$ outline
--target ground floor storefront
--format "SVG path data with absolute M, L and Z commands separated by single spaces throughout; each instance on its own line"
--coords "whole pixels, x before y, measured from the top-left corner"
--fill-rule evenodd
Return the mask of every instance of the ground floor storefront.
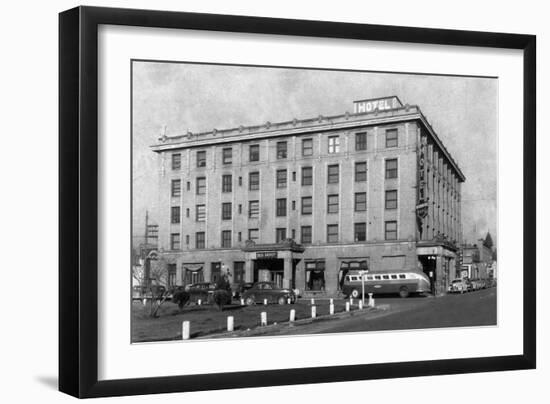
M 302 246 L 290 240 L 275 244 L 250 244 L 240 249 L 216 250 L 198 250 L 175 253 L 169 252 L 161 254 L 167 268 L 171 285 L 186 285 L 199 282 L 215 282 L 223 275 L 227 275 L 232 285 L 260 281 L 272 281 L 282 287 L 296 289 L 304 296 L 338 296 L 347 272 L 356 269 L 362 270 L 391 271 L 407 269 L 424 271 L 431 279 L 433 294 L 443 294 L 454 277 L 456 253 L 452 248 L 443 244 L 423 244 L 410 241 L 339 245 L 314 245 Z

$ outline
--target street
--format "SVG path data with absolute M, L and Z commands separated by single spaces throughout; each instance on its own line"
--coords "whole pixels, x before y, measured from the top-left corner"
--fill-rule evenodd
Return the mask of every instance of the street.
M 373 316 L 365 317 L 352 317 L 344 319 L 325 322 L 314 323 L 294 328 L 286 328 L 278 330 L 277 335 L 350 332 L 413 329 L 472 326 L 496 325 L 497 314 L 496 301 L 496 288 L 492 288 L 463 294 L 456 294 L 437 297 L 412 297 L 404 299 L 397 297 L 376 297 L 376 306 L 389 305 L 389 309 Z

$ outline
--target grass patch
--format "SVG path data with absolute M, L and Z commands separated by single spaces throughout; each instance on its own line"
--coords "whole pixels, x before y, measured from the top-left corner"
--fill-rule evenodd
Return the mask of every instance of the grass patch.
M 226 331 L 227 321 L 227 316 L 234 316 L 234 330 L 245 330 L 254 328 L 260 325 L 260 313 L 266 311 L 268 324 L 288 322 L 291 308 L 296 311 L 296 320 L 311 318 L 311 305 L 309 300 L 300 300 L 296 304 L 288 305 L 265 305 L 242 306 L 236 304 L 225 306 L 222 311 L 211 305 L 192 305 L 186 306 L 180 311 L 177 305 L 167 302 L 162 305 L 158 311 L 158 318 L 149 318 L 149 306 L 144 306 L 139 302 L 134 302 L 132 306 L 132 342 L 144 342 L 174 340 L 181 339 L 182 321 L 190 321 L 190 330 L 192 338 Z M 329 314 L 329 300 L 317 300 L 316 305 L 317 316 Z M 335 313 L 345 311 L 346 300 L 334 299 Z M 356 310 L 358 305 L 354 304 L 351 310 Z

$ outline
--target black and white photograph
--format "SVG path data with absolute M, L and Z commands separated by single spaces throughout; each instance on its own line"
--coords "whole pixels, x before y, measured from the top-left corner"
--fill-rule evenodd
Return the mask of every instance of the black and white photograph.
M 292 66 L 243 65 L 136 59 L 131 61 L 131 252 L 128 293 L 131 298 L 131 343 L 164 341 L 369 332 L 401 332 L 405 330 L 438 328 L 497 327 L 498 255 L 498 77 L 395 72 L 315 69 Z

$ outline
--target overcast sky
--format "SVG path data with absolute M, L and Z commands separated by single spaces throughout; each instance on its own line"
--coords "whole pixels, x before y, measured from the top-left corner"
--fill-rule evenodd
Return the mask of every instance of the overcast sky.
M 464 241 L 472 242 L 490 232 L 495 243 L 497 239 L 496 227 L 497 161 L 497 111 L 498 79 L 360 72 L 325 71 L 317 70 L 175 63 L 133 62 L 133 182 L 134 234 L 142 236 L 146 209 L 155 221 L 157 159 L 148 146 L 156 143 L 165 124 L 168 137 L 189 131 L 195 132 L 283 121 L 353 112 L 353 100 L 397 95 L 404 104 L 418 105 L 464 173 L 466 180 L 462 187 L 462 217 Z

